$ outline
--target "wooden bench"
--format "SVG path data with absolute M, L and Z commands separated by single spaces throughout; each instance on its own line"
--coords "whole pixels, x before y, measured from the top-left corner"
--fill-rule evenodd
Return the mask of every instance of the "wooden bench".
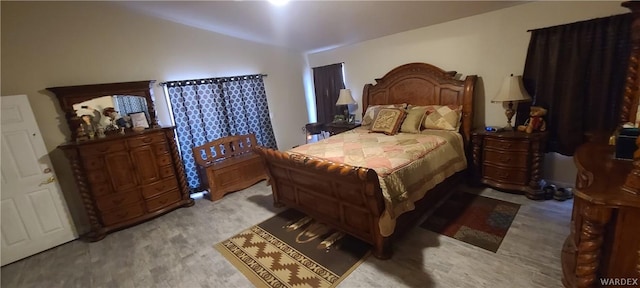
M 253 148 L 258 146 L 254 134 L 248 134 L 246 135 L 229 136 L 205 144 L 197 147 L 192 148 L 193 154 L 198 167 L 203 184 L 208 185 L 209 193 L 205 194 L 205 198 L 214 201 L 221 199 L 225 194 L 244 189 L 260 181 L 268 178 L 264 166 L 263 161 L 260 156 L 253 152 Z

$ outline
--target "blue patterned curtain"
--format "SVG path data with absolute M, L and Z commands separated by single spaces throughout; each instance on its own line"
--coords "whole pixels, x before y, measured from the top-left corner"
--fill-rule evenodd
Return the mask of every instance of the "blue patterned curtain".
M 148 119 L 150 119 L 148 113 L 147 104 L 145 98 L 136 96 L 120 95 L 113 95 L 114 104 L 115 108 L 121 116 L 125 116 L 133 113 L 140 112 L 144 111 Z
M 265 89 L 262 75 L 249 75 L 234 77 L 196 80 L 178 81 L 166 83 L 168 95 L 171 103 L 179 145 L 189 185 L 192 190 L 198 190 L 200 186 L 196 165 L 192 152 L 192 148 L 220 138 L 232 135 L 239 135 L 251 133 L 255 134 L 258 144 L 267 147 L 277 149 L 275 138 L 270 119 Z

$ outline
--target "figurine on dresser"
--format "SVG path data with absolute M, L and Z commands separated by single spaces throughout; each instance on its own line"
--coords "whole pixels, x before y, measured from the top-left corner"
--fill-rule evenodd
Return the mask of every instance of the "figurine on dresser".
M 112 130 L 116 131 L 120 131 L 123 128 L 127 129 L 131 128 L 130 118 L 129 116 L 123 117 L 112 107 L 107 107 L 103 109 L 103 114 L 108 117 L 110 121 L 110 125 L 109 126 L 108 125 L 106 130 L 108 131 Z
M 80 128 L 84 135 L 88 136 L 89 139 L 92 139 L 98 134 L 101 127 L 100 123 L 101 115 L 99 111 L 93 108 L 86 106 L 81 107 L 85 109 L 92 110 L 93 115 L 85 114 L 81 116 L 82 121 L 80 125 Z

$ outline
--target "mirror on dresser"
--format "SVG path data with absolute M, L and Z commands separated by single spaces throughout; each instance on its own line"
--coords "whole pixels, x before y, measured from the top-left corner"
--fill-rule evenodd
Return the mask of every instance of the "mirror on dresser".
M 100 124 L 105 125 L 110 124 L 110 120 L 108 117 L 108 113 L 104 111 L 109 109 L 107 108 L 114 108 L 115 112 L 119 114 L 120 117 L 126 117 L 131 114 L 141 112 L 149 116 L 146 100 L 145 98 L 139 96 L 119 95 L 115 95 L 113 96 L 104 96 L 89 100 L 73 105 L 77 117 L 81 117 L 82 115 L 91 114 L 91 111 L 87 108 L 94 108 L 100 112 L 103 116 L 107 116 L 107 118 L 102 120 Z
M 85 240 L 96 241 L 102 239 L 110 232 L 137 224 L 175 209 L 193 205 L 194 201 L 190 198 L 183 165 L 177 148 L 174 131 L 174 127 L 159 127 L 157 124 L 152 94 L 153 80 L 144 81 L 46 88 L 57 96 L 71 132 L 70 141 L 59 146 L 69 161 L 77 189 L 83 203 L 90 226 L 90 232 L 84 235 Z M 147 128 L 137 129 L 129 128 L 136 120 L 129 123 L 119 122 L 119 115 L 123 116 L 134 115 L 148 124 Z M 87 136 L 87 132 L 96 132 L 94 128 L 89 128 L 95 121 L 95 127 L 108 127 L 112 125 L 119 127 L 110 134 Z M 111 123 L 112 116 L 116 124 Z
M 152 86 L 155 82 L 154 80 L 143 81 L 85 85 L 46 88 L 55 94 L 64 113 L 71 134 L 70 142 L 100 138 L 95 135 L 100 127 L 108 132 L 114 130 L 110 118 L 114 122 L 122 118 L 118 129 L 125 128 L 127 133 L 133 124 L 128 115 L 143 112 L 149 127 L 156 127 L 157 123 L 153 101 Z M 121 130 L 117 132 L 126 132 Z
M 75 124 L 76 128 L 76 140 L 90 140 L 96 137 L 95 134 L 87 133 L 96 130 L 100 131 L 99 136 L 105 136 L 118 133 L 123 134 L 130 129 L 136 127 L 149 127 L 148 121 L 149 114 L 145 97 L 125 95 L 115 95 L 111 96 L 103 96 L 72 105 L 75 112 L 75 118 L 71 118 L 73 122 L 79 122 Z M 132 121 L 132 115 L 137 118 L 142 117 L 143 122 L 147 125 L 141 125 L 136 122 Z M 87 125 L 93 125 L 89 129 Z

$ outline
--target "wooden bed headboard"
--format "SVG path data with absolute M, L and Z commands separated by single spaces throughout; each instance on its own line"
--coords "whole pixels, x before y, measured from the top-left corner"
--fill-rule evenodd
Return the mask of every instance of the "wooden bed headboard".
M 376 80 L 377 84 L 366 84 L 362 95 L 363 103 L 362 111 L 363 115 L 369 105 L 399 104 L 404 103 L 415 105 L 461 105 L 463 109 L 461 131 L 466 145 L 470 143 L 473 114 L 473 95 L 477 76 L 471 75 L 462 80 L 455 80 L 456 71 L 448 72 L 430 64 L 422 63 L 410 63 L 395 68 L 381 78 Z

